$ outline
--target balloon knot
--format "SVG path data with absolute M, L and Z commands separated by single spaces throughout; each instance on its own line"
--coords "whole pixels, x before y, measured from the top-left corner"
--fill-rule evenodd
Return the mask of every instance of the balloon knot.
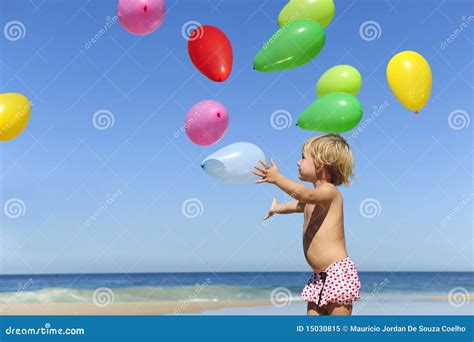
M 201 166 L 200 164 L 201 168 L 203 168 L 204 170 L 204 165 L 202 163 Z

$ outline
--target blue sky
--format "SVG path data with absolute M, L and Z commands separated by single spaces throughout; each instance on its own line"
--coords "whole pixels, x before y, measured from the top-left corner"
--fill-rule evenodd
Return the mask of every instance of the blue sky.
M 473 111 L 472 93 L 473 7 L 468 1 L 336 1 L 336 15 L 326 30 L 326 46 L 312 62 L 295 70 L 263 74 L 252 70 L 252 58 L 277 28 L 277 15 L 287 1 L 167 1 L 167 13 L 162 27 L 145 37 L 132 36 L 116 22 L 88 48 L 84 47 L 115 14 L 116 1 L 69 1 L 67 6 L 58 1 L 6 1 L 2 1 L 0 15 L 2 28 L 14 20 L 24 24 L 23 38 L 8 40 L 5 32 L 0 38 L 1 92 L 22 92 L 34 103 L 28 128 L 18 139 L 1 144 L 1 211 L 0 273 L 251 271 L 310 271 L 303 255 L 301 238 L 303 217 L 299 214 L 275 217 L 265 226 L 261 223 L 273 196 L 282 202 L 286 195 L 271 185 L 235 185 L 223 183 L 204 174 L 199 165 L 205 157 L 223 146 L 242 140 L 260 145 L 268 158 L 272 155 L 285 175 L 295 180 L 302 142 L 316 134 L 295 127 L 297 116 L 316 98 L 315 84 L 324 71 L 337 64 L 351 64 L 360 70 L 364 83 L 358 96 L 364 108 L 364 130 L 355 136 L 345 132 L 354 152 L 357 181 L 349 188 L 343 187 L 348 252 L 362 271 L 430 270 L 439 271 L 472 270 L 472 126 L 469 119 Z M 428 59 L 433 73 L 433 87 L 430 101 L 418 117 L 402 107 L 391 94 L 384 74 L 389 57 L 403 50 L 416 50 Z M 224 83 L 214 83 L 195 70 L 187 54 L 187 43 L 181 32 L 192 21 L 215 25 L 225 32 L 233 45 L 234 61 L 231 77 Z M 209 98 L 220 101 L 229 109 L 230 121 L 229 131 L 216 145 L 205 147 L 194 145 L 184 134 L 177 137 L 173 134 L 182 127 L 187 110 L 198 101 Z M 100 110 L 109 111 L 114 124 L 103 131 L 94 127 L 92 118 Z M 280 109 L 289 112 L 292 125 L 275 130 L 270 115 Z M 376 37 L 362 38 L 359 27 L 370 20 L 378 24 Z M 20 216 L 10 213 L 5 204 L 12 199 L 20 199 Z M 183 214 L 183 202 L 197 205 L 199 215 Z M 360 208 L 368 201 L 376 205 L 375 217 Z

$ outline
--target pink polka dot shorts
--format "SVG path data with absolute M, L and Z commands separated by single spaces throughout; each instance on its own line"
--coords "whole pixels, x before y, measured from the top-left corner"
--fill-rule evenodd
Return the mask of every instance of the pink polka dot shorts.
M 329 266 L 325 271 L 313 274 L 307 285 L 304 288 L 301 294 L 301 298 L 306 301 L 315 303 L 319 306 L 324 306 L 331 302 L 346 305 L 351 305 L 353 301 L 360 300 L 360 282 L 355 265 L 351 259 L 348 257 Z

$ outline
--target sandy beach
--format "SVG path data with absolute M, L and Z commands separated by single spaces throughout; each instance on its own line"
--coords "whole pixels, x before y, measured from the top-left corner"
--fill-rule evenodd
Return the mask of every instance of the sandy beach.
M 0 315 L 173 315 L 177 314 L 190 315 L 306 315 L 306 302 L 299 300 L 290 302 L 286 305 L 276 306 L 269 301 L 247 300 L 249 301 L 161 301 L 139 302 L 114 302 L 109 305 L 101 307 L 93 303 L 23 303 L 1 304 L 0 309 Z M 401 300 L 390 300 L 372 299 L 362 300 L 354 304 L 353 315 L 474 315 L 474 293 L 470 293 L 462 302 L 453 303 L 449 301 L 447 296 L 424 296 Z
M 421 296 L 416 300 L 425 301 L 449 301 L 449 296 L 447 295 L 434 295 L 432 296 Z M 468 294 L 464 294 L 462 299 L 470 302 L 474 302 L 474 293 L 470 293 Z
M 229 309 L 239 307 L 259 307 L 272 305 L 270 301 L 250 301 L 190 302 L 180 301 L 170 302 L 164 302 L 155 301 L 153 302 L 115 302 L 109 305 L 101 307 L 93 303 L 25 303 L 3 304 L 0 307 L 0 315 L 153 315 L 176 314 L 188 314 L 199 313 L 204 311 L 222 309 Z
M 367 315 L 371 316 L 400 315 L 474 315 L 474 302 L 467 303 L 458 307 L 452 306 L 449 302 L 441 301 L 426 301 L 424 302 L 407 302 L 375 303 L 364 305 L 358 304 L 354 305 L 353 316 Z M 295 315 L 306 315 L 306 303 L 300 302 L 295 302 L 283 307 L 266 306 L 252 307 L 242 307 L 222 309 L 211 310 L 199 313 L 203 315 Z

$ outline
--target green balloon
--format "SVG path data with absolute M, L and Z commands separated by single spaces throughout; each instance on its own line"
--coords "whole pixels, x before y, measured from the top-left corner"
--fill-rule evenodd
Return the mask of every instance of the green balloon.
M 360 103 L 357 98 L 350 94 L 342 92 L 335 92 L 321 97 L 316 100 L 301 113 L 298 118 L 297 125 L 302 129 L 327 133 L 339 133 L 346 132 L 354 128 L 361 120 L 363 111 Z
M 317 56 L 323 47 L 325 42 L 325 33 L 321 25 L 315 21 L 307 19 L 301 19 L 293 22 L 279 29 L 275 33 L 265 44 L 255 57 L 254 62 L 254 67 L 257 71 L 266 72 L 276 71 L 289 69 L 297 67 L 307 63 Z
M 329 93 L 336 92 L 344 92 L 349 93 L 355 96 L 357 95 L 361 87 L 362 83 L 362 77 L 357 69 L 349 65 L 339 65 L 329 69 L 322 75 L 317 83 L 316 90 L 318 96 L 323 96 Z

